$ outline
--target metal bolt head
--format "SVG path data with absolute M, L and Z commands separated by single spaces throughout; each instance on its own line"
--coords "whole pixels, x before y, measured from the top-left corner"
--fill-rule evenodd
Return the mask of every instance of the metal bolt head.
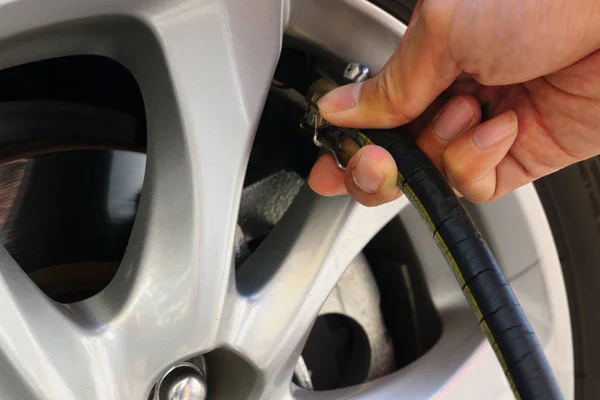
M 202 372 L 196 365 L 189 363 L 180 363 L 172 368 L 164 374 L 157 384 L 155 389 L 154 400 L 205 400 L 207 395 L 207 386 Z
M 362 82 L 366 80 L 370 77 L 370 70 L 368 66 L 354 62 L 348 64 L 345 69 L 343 75 L 345 79 L 351 82 Z
M 205 383 L 197 377 L 193 376 L 187 376 L 172 384 L 168 390 L 166 396 L 168 400 L 198 400 L 205 399 L 207 392 Z

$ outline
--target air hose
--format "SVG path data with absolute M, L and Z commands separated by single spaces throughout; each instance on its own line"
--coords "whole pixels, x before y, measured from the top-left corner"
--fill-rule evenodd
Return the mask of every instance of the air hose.
M 520 305 L 489 247 L 461 202 L 440 171 L 415 143 L 412 137 L 399 129 L 379 130 L 341 128 L 330 124 L 319 116 L 316 104 L 319 98 L 338 85 L 330 81 L 320 80 L 313 85 L 307 95 L 307 113 L 303 124 L 314 131 L 314 140 L 316 144 L 329 150 L 333 153 L 339 166 L 344 168 L 351 156 L 341 137 L 348 137 L 361 146 L 375 144 L 385 148 L 393 157 L 398 167 L 398 185 L 430 229 L 434 239 L 454 273 L 463 293 L 471 306 L 500 363 L 516 399 L 529 400 L 542 400 L 562 399 L 558 385 L 539 342 Z

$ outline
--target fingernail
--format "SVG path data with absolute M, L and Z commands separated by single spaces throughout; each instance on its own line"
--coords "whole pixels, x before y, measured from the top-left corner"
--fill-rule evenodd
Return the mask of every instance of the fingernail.
M 473 140 L 477 147 L 483 149 L 487 149 L 492 147 L 500 142 L 516 133 L 518 129 L 518 122 L 516 114 L 512 111 L 508 111 L 484 123 L 477 127 L 473 134 Z
M 469 128 L 474 123 L 475 117 L 472 108 L 464 98 L 460 97 L 455 97 L 444 107 L 438 116 L 434 121 L 433 126 L 434 133 L 439 137 L 445 140 L 449 140 L 453 139 Z
M 323 112 L 327 114 L 337 113 L 338 112 L 347 110 L 352 108 L 358 104 L 360 93 L 363 83 L 354 83 L 340 87 L 328 93 L 319 100 L 318 103 L 319 109 Z
M 377 148 L 373 149 L 367 148 L 359 154 L 359 157 L 353 168 L 352 173 L 353 179 L 356 185 L 362 190 L 367 193 L 372 193 L 376 192 L 383 182 L 384 176 L 377 168 L 373 160 L 369 157 L 369 153 L 379 150 Z

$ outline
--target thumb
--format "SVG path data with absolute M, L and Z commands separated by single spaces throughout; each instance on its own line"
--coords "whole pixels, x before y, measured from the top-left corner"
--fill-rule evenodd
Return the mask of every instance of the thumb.
M 421 0 L 417 6 L 403 40 L 392 56 L 380 72 L 374 77 L 362 83 L 355 83 L 337 88 L 321 98 L 319 102 L 320 111 L 326 120 L 338 126 L 349 126 L 361 128 L 390 128 L 408 123 L 422 113 L 430 103 L 452 83 L 461 72 L 450 51 L 450 23 L 457 1 L 439 0 Z

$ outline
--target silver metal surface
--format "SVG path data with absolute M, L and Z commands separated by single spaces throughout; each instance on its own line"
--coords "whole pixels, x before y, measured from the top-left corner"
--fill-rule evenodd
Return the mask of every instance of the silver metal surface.
M 313 390 L 313 387 L 311 379 L 311 375 L 302 356 L 300 356 L 297 361 L 296 365 L 294 369 L 294 379 L 298 382 L 299 386 L 305 389 L 309 390 Z
M 230 372 L 214 375 L 215 381 L 236 375 L 210 393 L 216 399 L 390 399 L 502 399 L 509 391 L 493 356 L 443 260 L 425 265 L 433 295 L 444 322 L 444 332 L 438 344 L 426 355 L 408 367 L 363 386 L 323 393 L 290 386 L 293 371 L 310 327 L 335 284 L 369 239 L 408 203 L 403 198 L 377 209 L 363 208 L 346 197 L 321 198 L 304 185 L 285 215 L 255 253 L 234 273 L 234 245 L 238 211 L 246 164 L 260 114 L 280 51 L 283 33 L 342 58 L 368 64 L 377 72 L 399 42 L 406 26 L 365 0 L 257 0 L 252 2 L 236 0 L 92 0 L 75 2 L 30 0 L 0 1 L 0 68 L 47 58 L 79 54 L 95 54 L 114 58 L 133 73 L 143 94 L 148 128 L 148 150 L 145 180 L 135 224 L 120 269 L 107 288 L 93 298 L 71 305 L 58 305 L 43 295 L 4 249 L 0 249 L 0 398 L 8 400 L 119 400 L 146 399 L 161 372 L 177 361 L 208 352 L 213 354 L 211 370 Z M 533 235 L 547 298 L 535 297 L 523 305 L 532 313 L 546 306 L 550 315 L 547 351 L 567 399 L 572 393 L 569 320 L 560 269 L 546 222 L 536 214 Z M 418 243 L 426 254 L 438 254 L 430 236 Z
M 347 80 L 351 82 L 358 83 L 366 81 L 370 76 L 370 70 L 368 66 L 355 62 L 353 62 L 348 64 L 345 68 L 343 72 L 343 77 Z
M 207 395 L 207 387 L 203 372 L 196 365 L 189 363 L 180 363 L 173 367 L 165 373 L 157 383 L 153 400 L 205 400 Z
M 182 379 L 171 387 L 167 394 L 166 399 L 169 400 L 204 400 L 206 397 L 206 386 L 204 382 L 197 377 L 193 376 L 189 376 Z

